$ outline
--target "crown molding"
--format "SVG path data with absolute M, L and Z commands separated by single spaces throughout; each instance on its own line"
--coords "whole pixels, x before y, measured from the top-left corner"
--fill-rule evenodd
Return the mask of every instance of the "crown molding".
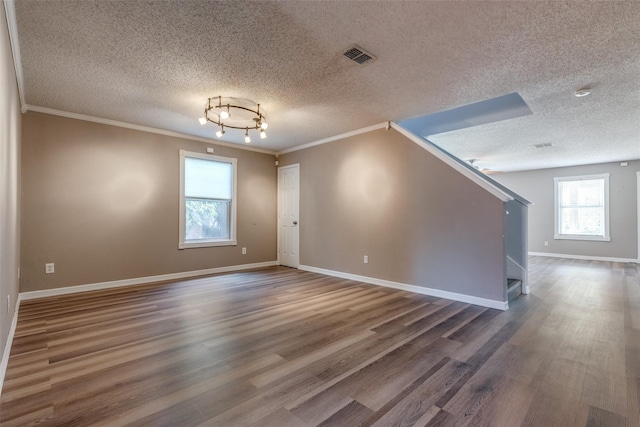
M 21 61 L 20 50 L 14 0 L 5 0 L 4 3 L 5 12 L 11 48 L 18 91 L 22 113 L 26 112 L 26 104 L 24 92 L 24 81 Z
M 30 111 L 59 116 L 69 118 L 103 124 L 167 136 L 185 139 L 242 150 L 275 155 L 275 151 L 242 145 L 201 137 L 191 135 L 178 132 L 161 129 L 145 126 L 132 124 L 124 122 L 75 113 L 43 107 L 26 104 L 23 108 L 24 111 Z
M 276 156 L 305 149 L 316 146 L 355 136 L 366 133 L 376 130 L 381 129 L 388 129 L 388 122 L 384 122 L 379 124 L 378 124 L 367 127 L 349 132 L 334 136 L 297 146 L 282 150 L 276 153 Z

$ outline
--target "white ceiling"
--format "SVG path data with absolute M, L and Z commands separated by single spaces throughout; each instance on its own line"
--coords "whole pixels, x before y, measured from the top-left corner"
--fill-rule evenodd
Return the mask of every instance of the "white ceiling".
M 197 124 L 208 97 L 221 95 L 252 99 L 260 103 L 269 118 L 268 140 L 253 139 L 252 146 L 276 152 L 390 120 L 401 120 L 433 113 L 518 91 L 532 111 L 532 115 L 432 136 L 431 140 L 464 159 L 475 158 L 478 167 L 506 171 L 634 159 L 640 159 L 640 2 L 526 1 L 369 2 L 365 1 L 300 2 L 296 1 L 264 2 L 163 1 L 15 0 L 25 104 L 215 139 L 216 126 Z M 354 42 L 378 57 L 377 61 L 361 66 L 341 55 Z M 242 144 L 243 131 L 227 131 L 225 141 Z M 584 86 L 592 87 L 592 95 L 576 99 L 572 93 Z M 535 149 L 532 145 L 553 142 L 551 148 Z

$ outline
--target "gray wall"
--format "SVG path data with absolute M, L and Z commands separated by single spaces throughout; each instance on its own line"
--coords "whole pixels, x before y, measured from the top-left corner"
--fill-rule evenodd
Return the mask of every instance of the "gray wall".
M 21 291 L 31 291 L 227 266 L 276 260 L 276 175 L 275 156 L 215 145 L 215 155 L 238 158 L 238 246 L 178 250 L 179 180 L 179 149 L 204 153 L 211 144 L 45 114 L 29 112 L 23 116 L 22 159 L 23 197 L 22 238 L 22 268 Z M 55 263 L 55 273 L 44 275 L 44 265 L 47 261 Z M 241 247 L 248 247 L 248 255 L 241 255 Z
M 394 130 L 381 130 L 281 155 L 280 166 L 300 163 L 300 262 L 304 265 L 455 292 L 504 302 L 504 208 L 503 203 Z M 363 255 L 369 255 L 369 264 L 363 264 Z
M 20 105 L 4 7 L 0 7 L 0 355 L 4 350 L 15 309 L 18 292 L 18 275 L 20 247 L 20 131 L 21 122 Z M 11 300 L 11 306 L 7 310 L 7 295 Z
M 637 228 L 637 206 L 636 173 L 640 168 L 640 161 L 629 161 L 627 167 L 621 167 L 619 163 L 610 163 L 509 173 L 493 175 L 494 179 L 511 188 L 534 203 L 529 209 L 528 246 L 530 252 L 539 252 L 572 255 L 638 259 Z M 571 240 L 554 240 L 554 177 L 562 177 L 595 174 L 609 173 L 610 221 L 611 242 L 603 242 Z M 548 247 L 543 246 L 545 241 L 549 243 Z

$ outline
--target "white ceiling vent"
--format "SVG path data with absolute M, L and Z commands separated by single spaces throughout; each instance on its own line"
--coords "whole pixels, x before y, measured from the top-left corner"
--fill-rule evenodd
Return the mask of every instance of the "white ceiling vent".
M 359 64 L 363 65 L 374 61 L 377 59 L 375 56 L 356 45 L 353 45 L 343 52 L 343 55 Z
M 554 143 L 543 143 L 539 144 L 535 144 L 534 147 L 538 149 L 543 148 L 551 147 L 554 146 Z

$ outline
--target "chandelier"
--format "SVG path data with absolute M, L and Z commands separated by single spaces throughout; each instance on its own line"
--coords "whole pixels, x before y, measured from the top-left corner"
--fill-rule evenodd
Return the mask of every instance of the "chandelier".
M 219 126 L 216 136 L 220 139 L 225 133 L 225 128 L 245 130 L 245 134 L 244 139 L 245 143 L 250 143 L 251 139 L 249 135 L 249 130 L 258 130 L 261 139 L 267 138 L 265 131 L 268 126 L 264 112 L 260 110 L 260 105 L 251 100 L 239 98 L 217 96 L 217 97 L 208 98 L 204 113 L 204 117 L 199 118 L 200 125 L 204 125 L 209 121 Z

